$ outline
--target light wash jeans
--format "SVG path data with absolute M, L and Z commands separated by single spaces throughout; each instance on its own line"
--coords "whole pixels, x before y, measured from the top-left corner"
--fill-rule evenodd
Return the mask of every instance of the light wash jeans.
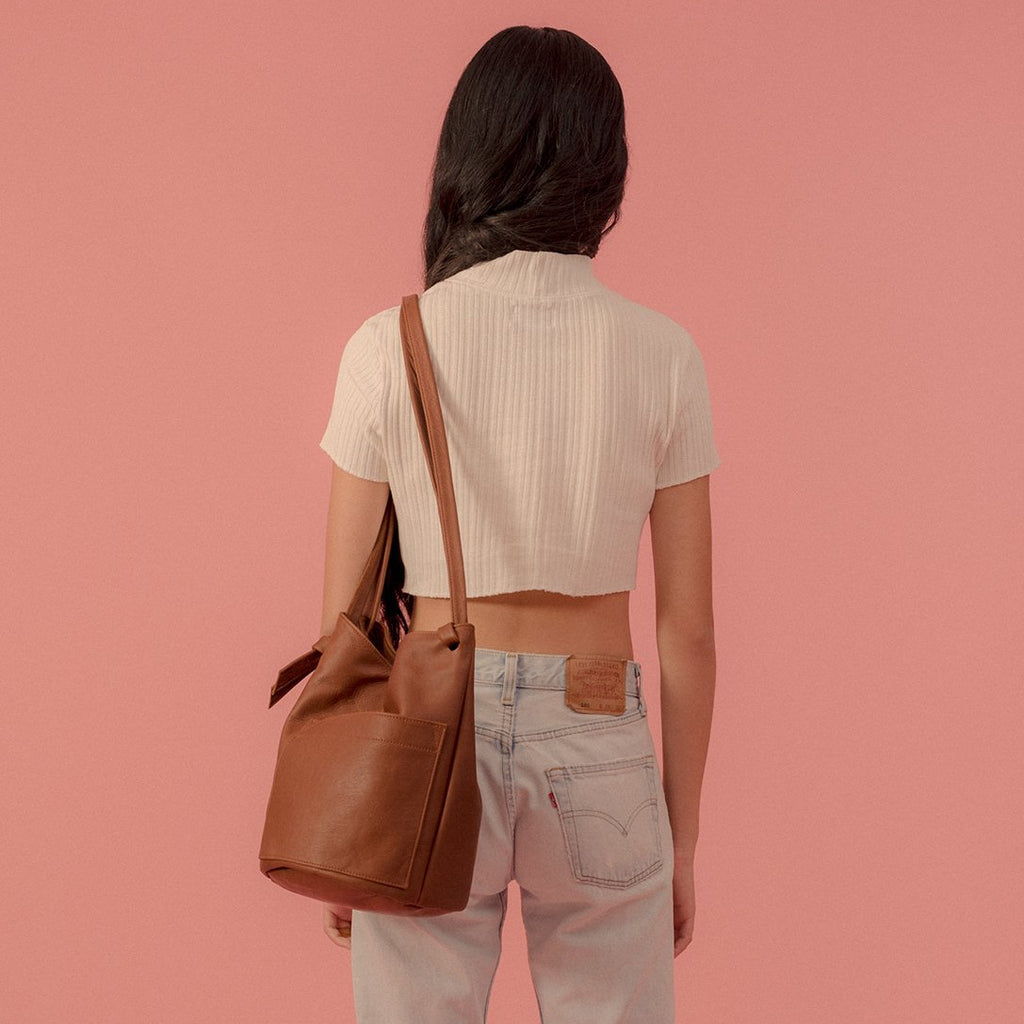
M 565 656 L 476 648 L 474 689 L 478 775 L 484 813 L 470 900 L 463 912 L 417 918 L 353 911 L 351 953 L 354 998 L 358 1024 L 473 1024 L 484 1022 L 499 955 L 510 879 L 520 885 L 530 971 L 543 1024 L 672 1024 L 674 1017 L 672 884 L 674 864 L 667 808 L 643 700 L 639 663 L 626 661 L 626 710 L 622 715 L 577 712 L 564 703 Z

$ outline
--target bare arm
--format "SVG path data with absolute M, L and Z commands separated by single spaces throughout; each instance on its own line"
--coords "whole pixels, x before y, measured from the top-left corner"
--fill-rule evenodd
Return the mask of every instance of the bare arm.
M 711 522 L 708 474 L 687 482 L 657 490 L 650 514 L 656 597 L 656 633 L 661 673 L 660 687 L 665 790 L 676 857 L 692 859 L 699 832 L 699 806 L 713 710 L 716 664 L 712 599 Z

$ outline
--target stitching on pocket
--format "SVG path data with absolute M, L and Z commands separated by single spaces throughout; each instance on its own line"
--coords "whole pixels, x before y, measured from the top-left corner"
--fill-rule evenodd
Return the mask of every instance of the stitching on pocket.
M 573 875 L 578 881 L 610 888 L 626 888 L 641 881 L 660 869 L 663 864 L 657 793 L 658 778 L 655 758 L 650 754 L 593 764 L 551 767 L 545 774 L 555 798 L 564 841 Z

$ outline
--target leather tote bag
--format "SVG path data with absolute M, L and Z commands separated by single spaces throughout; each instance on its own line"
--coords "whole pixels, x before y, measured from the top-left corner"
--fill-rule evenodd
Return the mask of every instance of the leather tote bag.
M 435 630 L 408 630 L 394 649 L 378 616 L 391 546 L 397 530 L 397 517 L 390 493 L 380 529 L 349 608 L 340 613 L 333 632 L 320 638 L 311 650 L 283 667 L 271 691 L 270 707 L 312 672 L 283 725 L 259 853 L 260 871 L 283 888 L 328 904 L 390 914 L 433 916 L 466 908 L 476 857 L 482 802 L 477 784 L 473 690 L 475 635 L 467 615 L 464 565 L 444 422 L 416 295 L 402 297 L 400 321 L 403 351 L 411 398 L 438 505 L 448 572 L 452 620 Z

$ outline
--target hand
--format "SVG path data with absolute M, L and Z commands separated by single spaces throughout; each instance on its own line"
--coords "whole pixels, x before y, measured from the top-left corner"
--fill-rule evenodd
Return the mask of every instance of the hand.
M 692 854 L 677 852 L 674 859 L 673 893 L 674 949 L 673 957 L 677 957 L 691 943 L 694 923 L 695 909 L 694 865 Z
M 337 944 L 346 948 L 351 948 L 351 909 L 323 903 L 323 923 L 326 934 Z

